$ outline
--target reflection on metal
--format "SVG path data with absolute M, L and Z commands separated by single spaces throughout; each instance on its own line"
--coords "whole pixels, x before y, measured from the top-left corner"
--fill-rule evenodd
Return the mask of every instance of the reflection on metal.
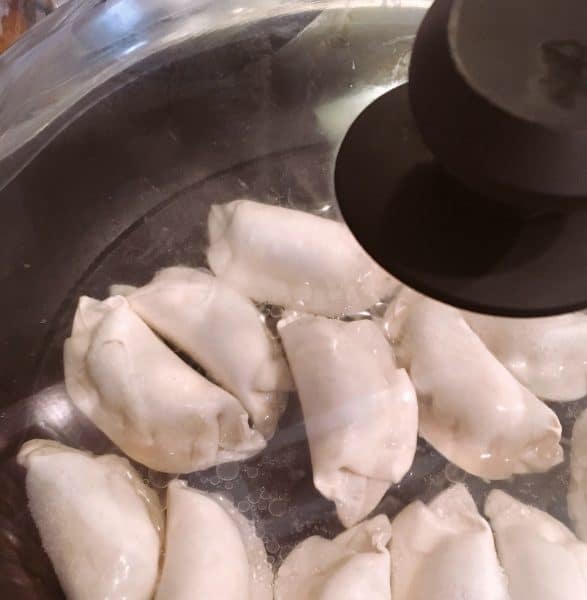
M 313 11 L 375 7 L 397 10 L 427 7 L 431 3 L 426 0 L 377 1 L 361 0 L 354 1 L 260 0 L 243 4 L 242 0 L 109 0 L 71 0 L 40 23 L 3 56 L 0 62 L 0 189 L 6 185 L 60 130 L 101 97 L 103 85 L 118 75 L 143 60 L 187 41 L 199 41 L 198 51 L 203 51 L 223 42 L 218 36 L 208 36 L 212 32 L 226 32 L 225 37 L 235 35 L 235 28 L 281 15 L 300 15 Z
M 70 445 L 98 452 L 108 448 L 112 448 L 112 444 L 73 406 L 63 384 L 58 384 L 40 391 L 29 398 L 11 405 L 1 413 L 0 424 L 0 460 L 14 456 L 16 449 L 21 446 L 24 441 L 36 437 L 56 439 Z

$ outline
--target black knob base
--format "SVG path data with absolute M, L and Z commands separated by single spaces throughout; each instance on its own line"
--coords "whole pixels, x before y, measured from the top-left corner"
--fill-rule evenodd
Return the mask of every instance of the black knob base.
M 552 315 L 587 308 L 587 220 L 586 199 L 575 198 L 578 202 L 570 206 L 564 200 L 528 192 L 522 202 L 511 201 L 520 197 L 520 189 L 497 188 L 481 193 L 447 173 L 424 144 L 411 111 L 408 86 L 404 85 L 385 94 L 368 107 L 353 124 L 342 144 L 336 163 L 335 186 L 341 212 L 357 239 L 371 256 L 389 272 L 411 287 L 447 303 L 470 310 L 505 316 L 527 317 Z

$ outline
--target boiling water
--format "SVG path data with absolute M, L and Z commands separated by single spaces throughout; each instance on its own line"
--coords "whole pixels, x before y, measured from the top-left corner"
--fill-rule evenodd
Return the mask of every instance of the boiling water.
M 375 88 L 383 90 L 405 80 L 411 42 L 418 19 L 399 18 L 408 12 L 390 6 L 388 18 L 351 19 L 346 12 L 332 21 L 338 23 L 335 35 L 314 24 L 290 42 L 272 63 L 266 57 L 233 81 L 231 110 L 232 130 L 223 129 L 226 114 L 220 106 L 228 91 L 221 87 L 211 103 L 209 90 L 204 99 L 217 109 L 217 123 L 198 123 L 195 159 L 183 146 L 182 151 L 195 165 L 187 178 L 198 182 L 184 184 L 180 167 L 162 177 L 173 180 L 172 191 L 136 221 L 106 241 L 76 285 L 63 291 L 63 303 L 54 316 L 47 315 L 38 326 L 48 329 L 35 373 L 34 396 L 7 407 L 0 415 L 0 448 L 3 458 L 0 474 L 0 561 L 4 579 L 14 582 L 21 598 L 60 598 L 60 589 L 26 507 L 22 472 L 13 459 L 22 442 L 33 437 L 46 437 L 101 454 L 119 450 L 71 405 L 63 386 L 62 344 L 68 335 L 79 295 L 105 298 L 112 283 L 144 285 L 158 269 L 181 264 L 205 268 L 206 220 L 211 205 L 244 197 L 337 218 L 332 185 L 333 162 L 340 133 Z M 300 405 L 296 395 L 291 393 L 277 433 L 263 453 L 240 464 L 227 464 L 185 477 L 190 485 L 226 496 L 241 514 L 253 521 L 273 564 L 277 567 L 296 543 L 311 535 L 334 536 L 342 530 L 332 504 L 323 498 L 313 487 L 311 464 Z M 499 487 L 567 522 L 566 493 L 568 482 L 568 443 L 574 421 L 587 402 L 552 405 L 563 425 L 566 461 L 546 474 L 520 477 L 490 485 L 450 464 L 420 439 L 414 464 L 402 482 L 390 489 L 376 510 L 392 517 L 414 499 L 428 500 L 455 481 L 466 483 L 480 505 L 491 487 Z M 282 105 L 269 107 L 263 92 L 268 80 L 284 72 L 283 65 L 287 65 L 288 85 Z M 170 476 L 136 465 L 143 478 L 164 498 Z M 278 307 L 261 306 L 261 314 L 273 335 L 281 312 Z M 363 314 L 351 318 L 382 318 L 386 307 L 385 301 Z M 205 103 L 197 104 L 190 98 L 190 111 L 204 110 Z M 244 162 L 249 147 L 254 147 L 257 158 Z M 245 117 L 235 113 L 237 106 L 250 111 Z M 255 95 L 248 90 L 254 83 L 262 91 Z M 301 106 L 297 113 L 289 108 L 294 100 Z M 356 94 L 363 88 L 368 90 L 361 100 Z M 179 151 L 173 160 L 181 161 L 184 156 Z M 344 100 L 333 105 L 330 101 L 338 97 Z M 201 147 L 217 149 L 207 154 Z M 380 21 L 383 29 L 373 31 Z
M 77 299 L 82 293 L 103 299 L 112 283 L 146 284 L 158 269 L 178 264 L 205 267 L 206 219 L 211 204 L 244 196 L 325 215 L 336 212 L 322 200 L 331 196 L 324 178 L 317 180 L 312 175 L 330 169 L 331 153 L 326 147 L 314 146 L 243 165 L 191 189 L 185 190 L 150 214 L 123 236 L 90 268 L 77 288 L 71 291 L 52 332 L 39 373 L 38 386 L 41 391 L 35 401 L 43 404 L 44 390 L 61 376 L 61 349 L 63 340 L 68 334 Z M 191 486 L 221 494 L 232 501 L 239 511 L 254 522 L 272 563 L 277 566 L 298 542 L 311 535 L 334 536 L 342 530 L 332 505 L 313 488 L 310 458 L 298 396 L 288 394 L 286 410 L 277 433 L 263 453 L 243 463 L 230 463 L 185 477 Z M 568 482 L 568 461 L 545 474 L 519 477 L 492 485 L 467 474 L 444 459 L 421 439 L 414 464 L 402 482 L 391 488 L 377 509 L 391 517 L 416 498 L 427 500 L 454 482 L 466 482 L 480 504 L 491 487 L 499 487 L 567 522 L 566 493 Z M 66 443 L 98 452 L 118 451 L 73 408 L 61 389 L 60 408 L 53 402 L 52 409 L 41 421 L 43 427 Z M 553 405 L 564 426 L 564 436 L 568 441 L 574 419 L 586 403 L 585 402 Z M 163 503 L 170 476 L 137 466 L 147 482 L 161 493 Z M 260 314 L 272 335 L 276 336 L 276 324 L 282 312 L 279 307 L 261 305 Z M 371 310 L 348 318 L 381 319 L 388 302 L 381 302 Z

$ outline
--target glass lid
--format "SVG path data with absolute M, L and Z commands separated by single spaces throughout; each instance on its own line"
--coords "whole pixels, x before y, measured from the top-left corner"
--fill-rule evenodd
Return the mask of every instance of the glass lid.
M 586 597 L 587 487 L 587 428 L 581 414 L 587 405 L 587 315 L 583 312 L 536 319 L 512 319 L 482 315 L 443 304 L 409 288 L 373 262 L 344 223 L 335 195 L 335 160 L 349 128 L 369 104 L 406 83 L 416 32 L 432 2 L 425 0 L 285 1 L 71 0 L 46 17 L 0 57 L 0 278 L 2 285 L 0 404 L 0 586 L 8 598 L 100 598 L 379 599 L 536 598 L 555 581 L 563 599 Z

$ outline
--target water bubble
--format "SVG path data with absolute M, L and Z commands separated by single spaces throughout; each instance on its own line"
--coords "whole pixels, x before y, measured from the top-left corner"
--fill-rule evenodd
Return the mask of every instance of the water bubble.
M 168 485 L 173 476 L 168 475 L 170 474 L 163 473 L 149 469 L 147 473 L 147 483 L 152 487 L 158 489 L 165 489 Z
M 239 476 L 240 470 L 240 465 L 237 463 L 224 463 L 216 467 L 216 473 L 219 479 L 223 481 L 231 481 L 235 479 Z
M 247 495 L 247 501 L 251 503 L 252 504 L 257 504 L 259 500 L 260 496 L 259 492 L 254 492 Z
M 279 544 L 276 540 L 270 539 L 264 544 L 268 553 L 273 554 L 277 554 L 280 548 Z
M 259 469 L 257 467 L 253 467 L 247 466 L 245 469 L 246 474 L 250 479 L 254 479 L 258 477 L 259 473 Z
M 452 483 L 460 483 L 464 482 L 467 476 L 467 473 L 454 464 L 450 463 L 445 466 L 444 474 L 447 480 Z
M 277 306 L 272 306 L 269 313 L 271 317 L 275 319 L 279 319 L 281 318 L 283 314 L 283 310 L 281 307 Z
M 242 513 L 246 513 L 250 510 L 251 506 L 248 501 L 240 501 L 237 506 L 238 510 Z
M 263 511 L 267 509 L 267 502 L 263 501 L 259 501 L 257 506 L 258 508 L 258 510 Z
M 275 517 L 281 517 L 285 515 L 288 511 L 289 507 L 287 502 L 283 500 L 276 500 L 269 503 L 268 509 L 270 514 Z
M 370 312 L 373 317 L 378 318 L 383 318 L 386 312 L 388 307 L 388 303 L 384 302 L 378 302 L 371 308 Z
M 209 480 L 210 483 L 214 486 L 218 486 L 220 483 L 220 478 L 217 476 L 212 476 Z

